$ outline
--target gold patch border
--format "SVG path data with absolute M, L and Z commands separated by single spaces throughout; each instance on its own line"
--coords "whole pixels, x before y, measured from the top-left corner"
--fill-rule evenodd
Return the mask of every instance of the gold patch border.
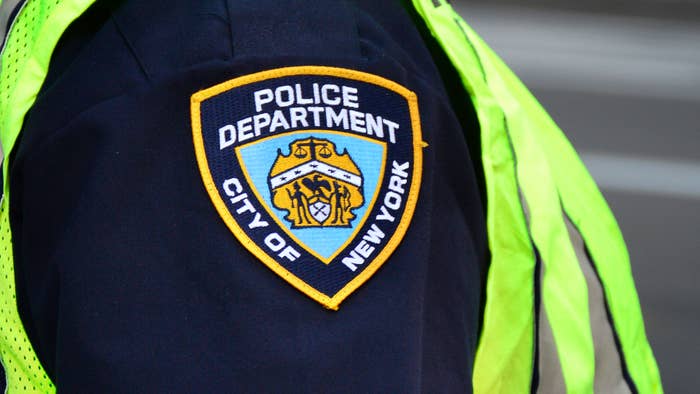
M 263 263 L 293 286 L 328 309 L 338 310 L 340 303 L 364 283 L 385 263 L 404 237 L 414 213 L 418 198 L 422 175 L 422 150 L 425 145 L 422 138 L 417 96 L 414 92 L 393 81 L 369 73 L 342 68 L 325 66 L 295 66 L 272 69 L 235 78 L 197 92 L 191 96 L 191 120 L 195 152 L 198 165 L 205 187 L 217 211 L 229 229 L 240 242 Z M 212 178 L 204 148 L 201 126 L 201 103 L 208 98 L 240 86 L 272 79 L 297 75 L 312 75 L 333 76 L 373 84 L 390 90 L 404 97 L 408 102 L 412 128 L 414 156 L 412 180 L 403 215 L 392 236 L 384 247 L 362 272 L 331 297 L 320 292 L 287 270 L 272 258 L 244 232 L 230 213 Z
M 383 148 L 383 156 L 380 171 L 379 181 L 365 216 L 359 220 L 358 224 L 352 234 L 341 247 L 328 258 L 324 258 L 308 247 L 296 236 L 287 228 L 287 224 L 280 221 L 276 214 L 265 204 L 261 204 L 274 221 L 284 230 L 286 234 L 305 249 L 309 253 L 327 265 L 335 259 L 355 238 L 367 220 L 378 198 L 384 178 L 386 168 L 387 150 L 387 143 L 383 141 L 379 141 L 366 137 L 358 135 L 353 137 L 367 140 L 372 143 L 377 144 L 381 144 Z M 252 181 L 247 169 L 245 166 L 241 166 L 242 171 L 255 196 L 261 202 L 265 201 L 260 194 L 257 187 Z M 241 149 L 278 136 L 274 135 L 268 137 L 264 137 L 250 143 L 233 148 L 240 164 L 242 159 L 239 153 Z M 313 129 L 317 132 L 341 135 L 348 135 L 348 133 L 331 130 Z M 283 135 L 306 134 L 314 131 L 308 130 L 301 130 L 287 133 Z

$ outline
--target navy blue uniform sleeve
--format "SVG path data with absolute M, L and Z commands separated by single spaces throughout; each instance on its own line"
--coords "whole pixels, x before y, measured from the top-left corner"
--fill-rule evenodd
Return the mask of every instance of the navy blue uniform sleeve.
M 40 360 L 60 392 L 373 392 L 471 392 L 471 370 L 478 334 L 481 276 L 486 253 L 485 226 L 476 179 L 464 133 L 479 133 L 462 127 L 423 40 L 399 1 L 182 1 L 167 2 L 99 1 L 70 28 L 55 52 L 47 81 L 26 120 L 19 143 L 11 158 L 11 216 L 20 314 Z M 197 92 L 241 76 L 291 66 L 326 66 L 371 74 L 405 87 L 416 95 L 422 139 L 421 183 L 410 225 L 384 264 L 335 311 L 325 309 L 260 261 L 226 226 L 205 187 L 193 143 L 190 97 Z M 327 188 L 304 197 L 318 208 L 351 196 L 351 187 L 328 182 Z M 320 140 L 298 138 L 297 144 L 318 144 Z M 345 104 L 353 106 L 353 91 L 348 87 Z M 394 161 L 395 174 L 401 173 L 401 163 Z M 321 209 L 314 220 L 326 220 Z M 259 98 L 269 99 L 261 86 Z

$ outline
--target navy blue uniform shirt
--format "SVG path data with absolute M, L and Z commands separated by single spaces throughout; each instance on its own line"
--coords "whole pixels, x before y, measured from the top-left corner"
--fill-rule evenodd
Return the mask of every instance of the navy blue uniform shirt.
M 20 140 L 11 157 L 11 213 L 19 307 L 26 329 L 42 363 L 60 392 L 138 393 L 243 392 L 470 392 L 472 363 L 477 343 L 482 270 L 486 256 L 485 226 L 477 183 L 465 137 L 479 130 L 465 130 L 459 118 L 472 109 L 452 107 L 438 70 L 414 22 L 398 1 L 255 0 L 177 1 L 99 1 L 69 28 L 54 53 L 49 74 L 35 105 L 26 117 Z M 370 73 L 398 83 L 417 94 L 424 148 L 419 198 L 408 230 L 385 264 L 343 302 L 338 311 L 327 310 L 276 275 L 234 237 L 217 213 L 204 187 L 193 148 L 189 98 L 198 91 L 239 76 L 281 67 L 303 65 L 333 66 Z

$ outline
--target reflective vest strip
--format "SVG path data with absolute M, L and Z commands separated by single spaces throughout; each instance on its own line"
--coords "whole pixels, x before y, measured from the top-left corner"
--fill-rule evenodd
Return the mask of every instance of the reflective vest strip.
M 646 336 L 639 302 L 631 272 L 629 257 L 622 235 L 612 213 L 595 183 L 566 137 L 518 79 L 501 63 L 501 74 L 507 82 L 511 93 L 531 119 L 532 123 L 538 125 L 536 137 L 551 164 L 550 169 L 561 197 L 562 205 L 579 231 L 590 252 L 597 271 L 600 276 L 616 332 L 621 343 L 622 351 L 627 367 L 637 389 L 643 393 L 655 393 L 662 392 L 661 382 L 657 366 Z
M 587 305 L 587 288 L 566 229 L 566 222 L 559 205 L 568 212 L 587 245 L 596 264 L 629 372 L 636 388 L 641 392 L 661 392 L 661 386 L 657 367 L 645 336 L 638 300 L 630 272 L 627 252 L 615 220 L 596 186 L 561 131 L 518 79 L 448 5 L 425 0 L 414 0 L 414 4 L 458 70 L 479 114 L 483 140 L 491 131 L 493 122 L 483 120 L 481 105 L 496 105 L 504 110 L 508 127 L 506 131 L 513 143 L 518 170 L 517 181 L 532 212 L 531 235 L 542 255 L 544 270 L 542 289 L 543 302 L 549 316 L 568 392 L 592 392 L 595 364 Z M 481 370 L 497 371 L 501 368 L 488 363 L 480 355 L 494 350 L 493 343 L 484 340 L 490 337 L 489 326 L 484 325 L 474 376 L 475 392 L 493 392 L 494 385 L 483 386 Z M 484 91 L 474 80 L 476 62 L 480 65 L 488 86 Z M 492 152 L 485 151 L 490 148 L 482 139 L 483 158 L 487 180 L 495 175 L 486 165 Z M 495 296 L 490 283 L 487 292 L 487 308 L 506 309 L 507 305 L 492 305 Z M 451 18 L 461 26 L 461 31 L 441 28 Z M 503 381 L 499 383 L 522 392 L 522 382 Z M 498 237 L 489 226 L 489 237 Z M 494 382 L 499 376 L 488 376 Z M 488 194 L 490 205 L 494 196 Z M 496 243 L 490 239 L 491 248 Z
M 21 129 L 24 116 L 33 104 L 47 74 L 51 55 L 61 35 L 71 22 L 81 15 L 94 0 L 68 0 L 64 1 L 28 0 L 16 18 L 3 49 L 0 66 L 0 141 L 4 154 L 9 156 Z M 55 393 L 55 388 L 43 369 L 27 337 L 18 313 L 15 294 L 14 269 L 9 218 L 9 187 L 8 176 L 9 160 L 3 160 L 2 172 L 4 189 L 0 209 L 0 311 L 0 357 L 5 368 L 8 393 Z
M 505 76 L 509 81 L 512 93 L 523 105 L 523 110 L 528 112 L 541 127 L 538 130 L 538 142 L 542 145 L 550 163 L 557 163 L 550 167 L 561 197 L 562 205 L 581 234 L 588 249 L 600 278 L 628 371 L 638 391 L 642 393 L 662 393 L 661 380 L 653 354 L 646 337 L 641 310 L 631 271 L 628 253 L 623 238 L 616 221 L 598 188 L 569 142 L 546 113 L 537 105 L 529 92 L 512 74 Z
M 518 99 L 511 94 L 511 83 L 503 77 L 510 72 L 478 37 L 472 37 L 475 46 L 484 59 L 485 68 L 489 74 L 489 85 L 500 104 L 505 110 L 509 126 L 508 130 L 516 156 L 518 171 L 518 182 L 531 214 L 530 232 L 541 254 L 543 265 L 542 288 L 542 301 L 550 322 L 567 391 L 571 393 L 593 393 L 595 357 L 589 314 L 587 286 L 566 227 L 557 188 L 551 173 L 551 165 L 537 138 L 538 131 L 545 126 L 532 119 L 529 112 L 524 110 Z
M 491 260 L 488 274 L 483 326 L 473 372 L 474 393 L 521 393 L 530 391 L 534 362 L 534 285 L 536 258 L 526 225 L 525 216 L 519 200 L 515 160 L 510 143 L 503 111 L 491 90 L 484 66 L 465 35 L 461 26 L 456 23 L 458 17 L 447 4 L 436 7 L 432 1 L 414 0 L 414 5 L 458 71 L 465 87 L 471 96 L 481 127 L 482 158 L 487 190 L 487 228 L 491 253 Z

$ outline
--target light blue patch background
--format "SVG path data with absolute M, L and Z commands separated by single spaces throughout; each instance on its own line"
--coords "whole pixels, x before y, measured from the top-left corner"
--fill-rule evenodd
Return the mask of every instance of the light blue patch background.
M 289 230 L 308 248 L 327 259 L 337 252 L 340 247 L 350 238 L 366 214 L 374 195 L 377 191 L 385 148 L 384 144 L 364 139 L 332 133 L 316 132 L 301 132 L 288 134 L 254 143 L 240 148 L 238 152 L 257 191 L 269 208 L 285 226 Z M 268 182 L 269 172 L 277 157 L 278 148 L 285 155 L 289 154 L 289 144 L 295 140 L 312 137 L 331 140 L 335 145 L 337 153 L 342 154 L 345 148 L 354 162 L 360 169 L 363 175 L 364 203 L 362 207 L 353 210 L 355 217 L 351 223 L 352 227 L 348 228 L 325 227 L 292 229 L 290 222 L 284 219 L 288 211 L 276 209 L 272 203 Z

